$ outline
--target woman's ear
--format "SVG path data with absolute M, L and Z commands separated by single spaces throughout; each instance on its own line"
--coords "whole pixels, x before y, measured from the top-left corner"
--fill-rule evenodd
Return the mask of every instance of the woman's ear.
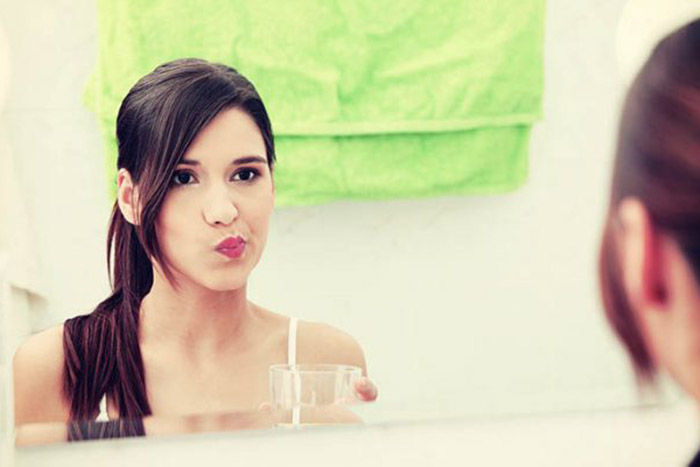
M 636 310 L 664 310 L 668 304 L 668 272 L 665 266 L 666 261 L 665 257 L 666 251 L 658 231 L 653 224 L 647 209 L 643 203 L 637 198 L 627 198 L 622 200 L 616 212 L 621 225 L 621 229 L 618 234 L 619 258 L 625 287 L 629 301 Z
M 117 199 L 120 211 L 126 220 L 133 225 L 138 225 L 138 196 L 137 189 L 134 185 L 130 173 L 125 169 L 123 168 L 118 171 L 117 180 Z

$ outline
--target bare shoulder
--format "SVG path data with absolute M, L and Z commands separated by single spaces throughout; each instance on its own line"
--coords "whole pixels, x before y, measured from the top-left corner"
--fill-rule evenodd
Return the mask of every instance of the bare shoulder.
M 62 389 L 64 360 L 63 343 L 63 325 L 58 325 L 31 336 L 17 350 L 13 359 L 13 370 L 16 425 L 35 422 L 64 421 L 69 418 L 69 406 L 63 395 Z
M 323 323 L 300 321 L 298 327 L 298 362 L 303 363 L 328 363 L 354 365 L 361 368 L 366 375 L 366 363 L 363 350 L 357 341 L 350 335 L 330 325 Z

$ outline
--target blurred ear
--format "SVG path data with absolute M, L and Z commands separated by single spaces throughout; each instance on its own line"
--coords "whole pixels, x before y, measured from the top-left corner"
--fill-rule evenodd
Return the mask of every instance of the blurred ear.
M 621 226 L 618 236 L 619 254 L 624 283 L 628 298 L 633 308 L 641 312 L 645 310 L 666 310 L 669 304 L 668 295 L 668 274 L 665 257 L 667 253 L 658 231 L 654 226 L 647 210 L 643 203 L 637 198 L 626 198 L 620 203 L 617 213 Z
M 117 199 L 120 211 L 126 220 L 133 225 L 138 225 L 138 201 L 137 190 L 133 183 L 130 173 L 125 169 L 121 168 L 119 171 L 117 177 Z

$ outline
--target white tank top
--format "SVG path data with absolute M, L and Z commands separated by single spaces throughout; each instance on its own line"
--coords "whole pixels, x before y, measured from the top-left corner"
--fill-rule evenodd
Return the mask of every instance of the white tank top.
M 297 331 L 298 319 L 294 317 L 289 319 L 288 344 L 287 361 L 289 365 L 295 365 L 296 363 Z M 108 415 L 106 393 L 102 398 L 99 405 L 99 412 L 95 421 L 109 421 L 109 417 Z

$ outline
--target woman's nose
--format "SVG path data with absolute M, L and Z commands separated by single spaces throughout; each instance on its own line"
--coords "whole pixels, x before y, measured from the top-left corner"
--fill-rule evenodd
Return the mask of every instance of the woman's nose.
M 238 209 L 231 193 L 224 188 L 215 188 L 211 189 L 209 194 L 204 201 L 203 214 L 205 221 L 211 225 L 229 225 L 238 217 Z

